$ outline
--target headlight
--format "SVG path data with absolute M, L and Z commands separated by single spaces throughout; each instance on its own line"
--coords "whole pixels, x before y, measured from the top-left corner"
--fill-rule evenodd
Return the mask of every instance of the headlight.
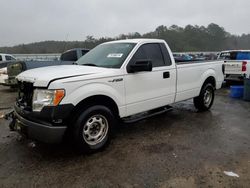
M 61 101 L 65 95 L 65 91 L 63 90 L 51 90 L 39 89 L 35 89 L 33 95 L 33 101 L 32 105 L 33 111 L 35 111 L 40 112 L 43 108 L 45 106 L 57 106 Z

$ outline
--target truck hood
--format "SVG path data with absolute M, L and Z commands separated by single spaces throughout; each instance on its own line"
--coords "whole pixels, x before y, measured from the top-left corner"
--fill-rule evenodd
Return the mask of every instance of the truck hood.
M 25 71 L 20 74 L 16 77 L 18 81 L 24 82 L 22 81 L 34 83 L 34 86 L 45 87 L 47 87 L 51 81 L 56 80 L 63 79 L 80 76 L 91 75 L 96 74 L 100 74 L 104 72 L 109 72 L 107 68 L 93 67 L 89 66 L 73 65 L 63 65 L 59 66 L 54 66 L 38 68 L 33 69 Z

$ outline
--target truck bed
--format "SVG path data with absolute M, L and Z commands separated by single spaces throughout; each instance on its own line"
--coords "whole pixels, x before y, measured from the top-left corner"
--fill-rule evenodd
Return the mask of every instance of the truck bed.
M 222 74 L 222 66 L 224 62 L 225 61 L 217 60 L 211 60 L 213 61 L 207 60 L 209 61 L 198 61 L 182 62 L 176 63 L 177 71 L 177 76 L 176 89 L 177 87 L 176 102 L 178 102 L 184 100 L 188 98 L 192 98 L 199 95 L 202 83 L 204 83 L 205 79 L 209 75 L 213 75 L 215 78 L 217 83 L 215 83 L 216 89 L 219 89 L 224 78 Z

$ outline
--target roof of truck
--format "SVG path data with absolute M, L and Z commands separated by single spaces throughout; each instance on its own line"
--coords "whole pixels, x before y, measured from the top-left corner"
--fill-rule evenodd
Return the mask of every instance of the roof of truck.
M 107 42 L 108 43 L 140 43 L 144 42 L 142 43 L 147 42 L 151 43 L 154 42 L 165 42 L 164 40 L 160 39 L 151 39 L 143 38 L 140 38 L 136 39 L 131 39 L 119 40 Z
M 221 53 L 225 53 L 236 52 L 250 52 L 250 50 L 224 50 L 226 51 L 221 51 Z

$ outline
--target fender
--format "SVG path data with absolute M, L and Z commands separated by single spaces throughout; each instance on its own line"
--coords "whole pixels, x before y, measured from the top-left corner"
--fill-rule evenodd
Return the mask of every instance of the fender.
M 211 69 L 209 69 L 202 74 L 200 81 L 200 89 L 199 93 L 201 90 L 203 85 L 207 78 L 212 77 L 215 79 L 215 88 L 216 86 L 216 71 L 215 70 L 210 68 Z
M 119 85 L 114 86 L 109 83 L 105 83 L 93 82 L 92 83 L 88 83 L 78 88 L 72 92 L 65 98 L 61 101 L 61 104 L 72 104 L 75 106 L 86 98 L 97 95 L 103 95 L 108 97 L 114 100 L 118 107 L 120 117 L 124 116 L 126 112 L 125 103 L 125 96 L 124 98 L 125 93 L 123 83 Z

